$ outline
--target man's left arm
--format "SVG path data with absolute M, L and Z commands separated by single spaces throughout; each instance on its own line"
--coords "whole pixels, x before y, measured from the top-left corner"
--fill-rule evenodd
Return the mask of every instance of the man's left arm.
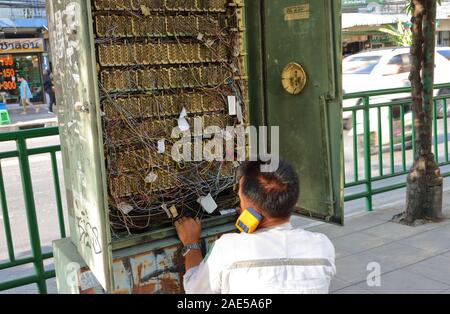
M 185 257 L 185 263 L 186 273 L 184 277 L 184 288 L 186 293 L 191 294 L 217 294 L 221 293 L 221 275 L 223 268 L 223 258 L 219 249 L 214 246 L 214 249 L 211 248 L 205 261 L 200 250 L 191 250 Z M 190 218 L 183 218 L 176 223 L 177 232 L 183 245 L 186 245 L 200 242 L 201 228 L 201 224 L 199 220 L 194 220 Z

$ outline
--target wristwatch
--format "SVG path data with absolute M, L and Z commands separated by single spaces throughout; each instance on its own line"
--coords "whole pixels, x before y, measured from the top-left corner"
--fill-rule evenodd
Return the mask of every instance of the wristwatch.
M 184 246 L 181 253 L 182 253 L 183 257 L 185 257 L 190 251 L 195 250 L 200 250 L 200 252 L 202 248 L 200 243 L 192 243 L 194 244 L 189 244 Z

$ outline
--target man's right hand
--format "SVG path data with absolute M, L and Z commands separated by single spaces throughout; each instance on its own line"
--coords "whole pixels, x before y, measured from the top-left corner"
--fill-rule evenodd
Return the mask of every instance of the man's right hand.
M 175 222 L 175 227 L 179 238 L 183 245 L 198 243 L 200 242 L 201 232 L 202 228 L 201 226 L 201 222 L 198 218 L 194 220 L 193 218 L 183 217 Z

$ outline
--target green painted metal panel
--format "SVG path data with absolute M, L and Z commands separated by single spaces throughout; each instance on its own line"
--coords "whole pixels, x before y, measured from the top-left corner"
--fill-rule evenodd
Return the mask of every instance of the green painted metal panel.
M 301 197 L 299 212 L 332 222 L 343 223 L 343 178 L 341 165 L 343 160 L 342 143 L 342 111 L 340 17 L 340 1 L 320 0 L 266 0 L 247 4 L 250 6 L 248 19 L 252 21 L 249 25 L 249 54 L 262 64 L 262 71 L 254 63 L 250 65 L 250 93 L 254 123 L 262 123 L 280 127 L 280 156 L 294 164 L 301 177 Z M 285 66 L 293 61 L 302 65 L 307 75 L 307 85 L 301 94 L 294 96 L 284 90 L 281 82 L 282 72 Z
M 53 69 L 55 80 L 62 151 L 67 199 L 69 214 L 70 235 L 77 249 L 103 287 L 108 289 L 112 286 L 111 273 L 112 254 L 109 225 L 107 218 L 104 159 L 97 85 L 97 79 L 95 70 L 96 64 L 93 51 L 92 18 L 90 1 L 57 0 L 59 1 L 47 1 L 51 41 Z

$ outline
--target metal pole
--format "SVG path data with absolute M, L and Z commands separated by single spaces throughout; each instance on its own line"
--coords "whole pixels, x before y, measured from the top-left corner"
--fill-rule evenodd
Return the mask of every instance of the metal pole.
M 372 197 L 372 186 L 371 163 L 371 152 L 370 145 L 371 147 L 370 138 L 371 133 L 370 124 L 370 116 L 369 97 L 364 97 L 363 101 L 364 109 L 364 161 L 365 169 L 366 189 L 367 193 L 366 202 L 366 210 L 371 211 L 373 210 Z
M 34 260 L 34 265 L 37 278 L 37 285 L 39 293 L 46 294 L 47 290 L 45 278 L 45 273 L 38 226 L 35 204 L 33 191 L 29 161 L 28 159 L 26 142 L 23 137 L 19 137 L 16 141 L 17 149 L 19 153 L 19 160 L 21 177 L 24 199 L 25 206 L 27 217 L 28 230 L 30 239 L 31 249 Z

